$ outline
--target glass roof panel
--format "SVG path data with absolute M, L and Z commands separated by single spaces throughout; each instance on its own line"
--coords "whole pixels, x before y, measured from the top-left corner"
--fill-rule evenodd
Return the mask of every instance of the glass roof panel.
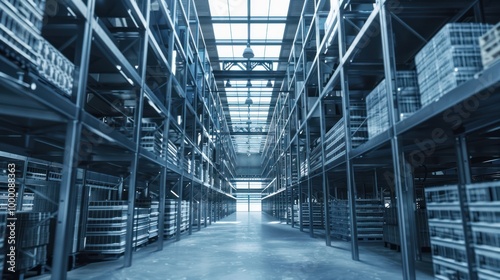
M 282 39 L 284 34 L 285 24 L 277 23 L 272 24 L 262 23 L 255 23 L 251 24 L 250 29 L 251 40 L 265 40 L 263 39 L 272 40 L 278 40 Z
M 214 34 L 218 56 L 221 62 L 230 60 L 243 60 L 242 54 L 246 46 L 245 42 L 250 38 L 250 45 L 255 55 L 254 59 L 278 60 L 281 50 L 281 44 L 277 44 L 284 38 L 285 23 L 251 23 L 249 35 L 247 23 L 242 23 L 242 19 L 246 20 L 248 15 L 247 0 L 208 0 L 212 17 L 221 19 L 226 23 L 213 23 Z M 231 130 L 243 133 L 237 136 L 232 135 L 234 146 L 237 152 L 260 152 L 266 139 L 266 135 L 244 135 L 248 132 L 259 132 L 266 133 L 269 126 L 268 121 L 273 93 L 273 87 L 266 87 L 269 81 L 274 85 L 274 80 L 251 80 L 252 87 L 247 87 L 248 80 L 230 80 L 231 87 L 225 87 L 225 99 L 228 113 L 227 120 Z M 287 16 L 290 0 L 250 0 L 250 14 L 251 20 L 257 18 L 262 19 L 274 17 L 284 18 Z M 262 66 L 256 66 L 255 71 L 266 71 L 267 69 Z M 240 71 L 245 69 L 233 66 L 231 71 Z M 252 98 L 252 103 L 249 107 L 246 103 L 248 97 Z M 277 70 L 278 63 L 273 61 L 273 69 Z M 259 44 L 252 45 L 252 41 L 258 41 Z M 267 46 L 260 43 L 269 43 Z

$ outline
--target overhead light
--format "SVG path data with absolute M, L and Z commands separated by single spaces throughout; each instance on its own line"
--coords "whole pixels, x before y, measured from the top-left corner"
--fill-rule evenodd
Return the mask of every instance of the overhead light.
M 180 197 L 172 190 L 171 189 L 171 193 L 178 198 Z
M 246 87 L 252 87 L 252 82 L 251 84 L 250 78 L 247 82 Z
M 245 102 L 245 104 L 249 106 L 253 104 L 253 100 L 249 97 L 248 96 Z
M 266 85 L 266 87 L 270 87 L 269 88 L 273 87 L 273 85 L 270 79 L 269 79 Z
M 230 80 L 227 80 L 225 87 L 232 87 L 232 86 L 230 82 Z
M 250 44 L 247 44 L 247 46 L 244 50 L 243 53 L 243 57 L 247 59 L 250 59 L 254 57 L 254 53 L 252 49 L 250 48 Z

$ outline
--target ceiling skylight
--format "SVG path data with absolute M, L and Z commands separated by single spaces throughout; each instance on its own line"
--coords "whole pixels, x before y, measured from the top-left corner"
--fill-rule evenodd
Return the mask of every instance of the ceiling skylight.
M 245 61 L 242 55 L 249 39 L 250 46 L 254 54 L 252 61 L 260 60 L 272 62 L 273 70 L 277 70 L 280 53 L 285 30 L 285 20 L 287 16 L 290 0 L 250 0 L 250 14 L 248 14 L 248 0 L 208 0 L 213 23 L 213 28 L 218 57 L 222 67 L 223 62 L 234 61 Z M 237 153 L 257 153 L 262 152 L 267 131 L 270 111 L 273 107 L 272 100 L 273 88 L 268 86 L 268 84 L 274 85 L 275 80 L 251 80 L 252 87 L 247 87 L 248 80 L 240 80 L 236 79 L 230 81 L 231 86 L 224 89 L 229 114 L 228 119 L 229 126 L 233 133 L 241 133 L 233 136 L 233 142 Z M 255 66 L 254 71 L 267 71 L 263 65 Z M 240 67 L 232 67 L 229 71 L 242 71 L 247 69 Z M 249 97 L 252 103 L 248 106 Z

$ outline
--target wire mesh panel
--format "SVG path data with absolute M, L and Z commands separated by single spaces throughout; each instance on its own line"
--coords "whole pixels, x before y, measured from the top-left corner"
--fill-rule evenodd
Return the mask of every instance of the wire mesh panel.
M 472 78 L 478 71 L 482 70 L 481 55 L 478 38 L 484 34 L 492 27 L 491 25 L 474 23 L 449 23 L 438 32 L 415 57 L 415 62 L 418 74 L 418 79 L 421 95 L 421 104 L 424 106 L 438 99 L 452 89 Z
M 499 60 L 500 56 L 500 23 L 496 24 L 496 25 L 480 38 L 479 45 L 480 43 L 482 62 L 485 68 L 489 67 Z
M 19 211 L 15 213 L 16 221 L 15 233 L 16 239 L 16 257 L 15 270 L 20 272 L 28 270 L 40 265 L 45 264 L 47 256 L 47 246 L 49 242 L 49 223 L 50 213 L 32 212 Z

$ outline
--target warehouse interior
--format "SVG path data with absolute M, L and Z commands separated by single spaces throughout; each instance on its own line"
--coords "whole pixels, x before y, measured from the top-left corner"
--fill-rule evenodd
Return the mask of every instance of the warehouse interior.
M 0 0 L 0 221 L 0 267 L 4 279 L 402 279 L 500 279 L 500 63 L 500 1 L 491 0 Z

